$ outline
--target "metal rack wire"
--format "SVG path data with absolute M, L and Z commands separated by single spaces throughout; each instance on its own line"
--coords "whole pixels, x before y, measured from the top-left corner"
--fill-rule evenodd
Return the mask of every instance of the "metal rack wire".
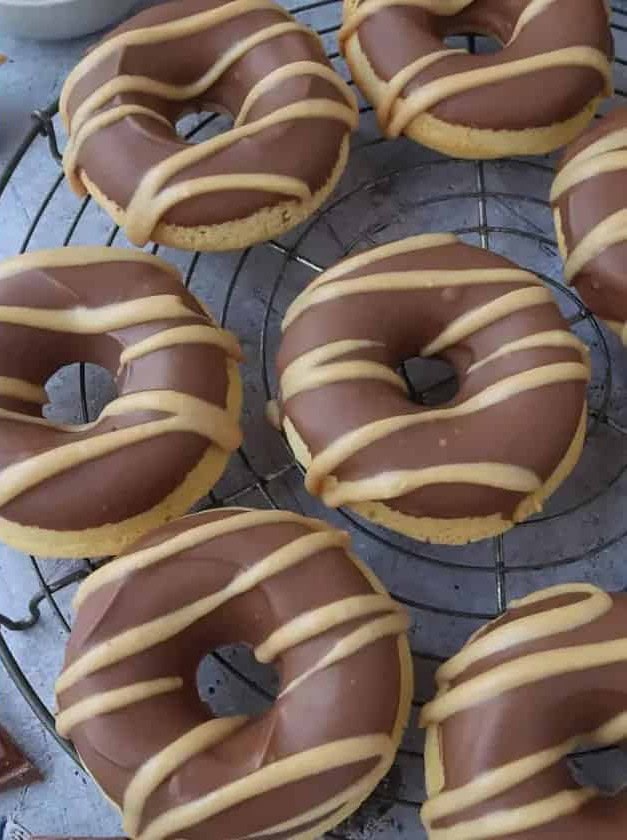
M 336 196 L 299 231 L 232 256 L 164 253 L 184 270 L 185 282 L 219 313 L 221 323 L 239 333 L 251 359 L 246 377 L 248 403 L 245 442 L 223 480 L 199 507 L 237 503 L 293 508 L 332 519 L 352 531 L 356 546 L 413 616 L 412 640 L 417 674 L 416 712 L 431 692 L 433 671 L 474 629 L 506 608 L 509 597 L 557 580 L 589 578 L 615 589 L 627 587 L 627 572 L 616 558 L 627 541 L 627 526 L 620 515 L 627 469 L 624 355 L 574 293 L 560 282 L 560 269 L 547 200 L 553 169 L 550 159 L 518 159 L 494 163 L 451 161 L 434 155 L 405 140 L 390 142 L 379 137 L 369 106 L 361 102 L 362 122 L 344 182 Z M 300 469 L 280 437 L 263 423 L 264 406 L 275 390 L 273 362 L 282 312 L 311 276 L 343 255 L 403 235 L 437 229 L 453 230 L 468 241 L 505 252 L 537 272 L 549 284 L 573 327 L 592 348 L 595 376 L 591 387 L 588 445 L 576 474 L 548 505 L 546 511 L 504 537 L 466 548 L 431 548 L 384 531 L 345 510 L 331 515 L 303 492 Z M 46 189 L 22 240 L 21 252 L 42 244 L 67 245 L 95 230 L 106 245 L 123 244 L 123 235 L 87 197 L 79 205 L 68 189 L 60 167 L 57 104 L 33 113 L 33 125 L 0 179 L 0 201 L 34 155 L 42 170 L 38 176 Z M 49 705 L 51 686 L 39 688 L 28 674 L 15 640 L 51 620 L 67 635 L 70 629 L 67 595 L 102 561 L 88 559 L 68 565 L 57 575 L 58 566 L 29 557 L 36 585 L 29 603 L 14 605 L 15 616 L 0 615 L 0 659 L 37 717 L 73 758 L 79 761 L 71 745 L 56 735 Z M 424 796 L 422 777 L 422 739 L 413 719 L 394 769 L 360 813 L 330 837 L 393 836 L 402 831 L 406 837 L 423 837 L 414 813 Z M 316 28 L 326 42 L 330 59 L 346 78 L 349 74 L 334 44 L 340 17 L 340 0 L 319 0 L 291 9 L 298 18 Z M 272 700 L 272 692 L 251 661 L 215 651 L 211 656 L 230 684 Z M 627 2 L 614 5 L 612 26 L 617 42 L 617 97 L 627 96 Z M 404 373 L 417 403 L 434 400 L 451 379 L 446 372 L 440 376 L 408 366 Z M 80 365 L 77 383 L 83 422 L 93 419 L 94 409 L 84 365 Z M 219 130 L 220 119 L 213 115 L 198 120 L 186 134 L 189 139 Z M 482 39 L 466 38 L 469 50 L 483 50 Z

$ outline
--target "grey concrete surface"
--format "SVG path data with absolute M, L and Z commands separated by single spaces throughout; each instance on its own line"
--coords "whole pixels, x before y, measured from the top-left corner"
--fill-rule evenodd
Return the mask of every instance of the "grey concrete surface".
M 561 284 L 561 264 L 554 245 L 550 212 L 533 199 L 547 200 L 553 160 L 496 162 L 480 167 L 468 162 L 446 161 L 406 141 L 380 143 L 372 115 L 364 116 L 346 175 L 329 208 L 317 220 L 288 235 L 278 244 L 254 248 L 237 270 L 241 254 L 203 255 L 194 267 L 191 255 L 163 249 L 162 254 L 185 271 L 193 267 L 191 287 L 240 336 L 245 352 L 245 457 L 235 456 L 216 491 L 221 499 L 254 506 L 278 505 L 325 517 L 353 531 L 356 548 L 394 592 L 408 601 L 412 615 L 411 642 L 415 653 L 416 695 L 412 718 L 396 767 L 370 802 L 341 834 L 359 840 L 402 836 L 410 840 L 425 840 L 415 813 L 424 795 L 421 736 L 416 726 L 420 705 L 433 694 L 433 673 L 441 659 L 454 653 L 473 630 L 509 599 L 553 583 L 588 579 L 614 590 L 627 588 L 625 509 L 627 489 L 627 440 L 620 430 L 627 425 L 625 352 L 616 339 L 586 319 L 576 322 L 575 330 L 592 348 L 594 375 L 589 396 L 593 412 L 606 411 L 613 424 L 591 422 L 589 441 L 579 467 L 535 522 L 518 528 L 502 540 L 456 549 L 419 545 L 369 526 L 357 527 L 341 513 L 328 513 L 304 492 L 301 478 L 278 435 L 265 422 L 264 364 L 273 384 L 272 361 L 285 308 L 316 270 L 350 251 L 412 233 L 455 229 L 470 242 L 482 243 L 477 229 L 483 218 L 487 224 L 486 245 L 545 275 L 566 315 L 577 321 L 578 302 Z M 107 835 L 119 831 L 117 818 L 88 777 L 76 768 L 34 717 L 0 669 L 0 715 L 45 773 L 45 782 L 0 797 L 0 810 L 39 834 Z M 0 167 L 6 162 L 29 123 L 29 111 L 51 101 L 86 43 L 41 46 L 9 41 L 0 34 L 0 48 L 13 62 L 0 70 Z M 38 139 L 18 166 L 7 192 L 0 199 L 0 258 L 16 252 L 58 171 L 43 139 Z M 273 674 L 256 663 L 245 651 L 234 649 L 204 663 L 198 680 L 202 694 L 219 714 L 261 708 L 273 691 Z M 40 621 L 30 630 L 3 634 L 30 682 L 50 709 L 53 702 L 53 684 L 61 663 L 66 632 L 49 603 L 42 602 Z M 18 620 L 28 616 L 28 600 L 41 588 L 27 557 L 0 547 L 0 612 Z M 64 183 L 52 196 L 28 247 L 60 246 L 80 206 Z M 49 385 L 53 417 L 72 421 L 80 418 L 76 368 L 63 370 Z M 113 228 L 104 213 L 90 203 L 73 231 L 73 244 L 104 242 Z M 90 415 L 94 416 L 110 395 L 110 378 L 91 368 L 87 374 Z M 440 380 L 443 371 L 430 364 L 411 365 L 411 378 L 422 389 Z M 338 6 L 310 11 L 300 19 L 317 27 L 337 23 Z M 78 565 L 54 560 L 40 564 L 46 580 L 57 583 Z M 63 619 L 71 623 L 71 586 L 56 595 Z M 620 62 L 616 68 L 617 89 L 627 91 L 627 73 Z M 627 35 L 616 29 L 618 55 L 627 57 Z M 261 326 L 268 313 L 267 344 L 261 347 Z M 284 265 L 283 251 L 293 245 L 296 257 Z M 477 188 L 483 181 L 488 196 L 478 202 Z M 271 477 L 260 490 L 257 475 Z M 335 50 L 332 31 L 324 39 Z M 429 398 L 442 399 L 442 392 L 435 389 Z M 615 18 L 627 28 L 627 14 Z M 118 234 L 116 244 L 129 244 Z M 272 300 L 272 285 L 280 277 Z M 614 5 L 627 11 L 627 2 Z

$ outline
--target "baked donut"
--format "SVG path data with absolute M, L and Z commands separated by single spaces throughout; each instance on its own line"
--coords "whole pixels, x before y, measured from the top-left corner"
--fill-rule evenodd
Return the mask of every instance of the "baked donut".
M 357 126 L 358 112 L 352 92 L 330 65 L 316 33 L 294 21 L 286 10 L 270 0 L 181 0 L 144 11 L 106 37 L 71 73 L 61 95 L 60 111 L 69 135 L 63 166 L 72 186 L 80 196 L 87 191 L 105 208 L 134 244 L 143 246 L 149 239 L 179 248 L 198 250 L 237 249 L 279 235 L 311 215 L 334 188 L 346 165 L 351 130 Z M 185 112 L 206 110 L 223 111 L 234 116 L 232 129 L 198 144 L 188 143 L 176 134 L 176 123 Z
M 374 105 L 382 129 L 389 138 L 403 134 L 435 150 L 460 158 L 494 158 L 520 154 L 544 154 L 566 144 L 581 132 L 593 116 L 602 97 L 611 95 L 613 44 L 608 22 L 609 4 L 604 0 L 344 0 L 344 22 L 339 39 L 355 80 L 367 99 Z M 445 39 L 452 35 L 475 33 L 491 36 L 503 46 L 496 54 L 478 55 L 447 47 Z
M 569 148 L 560 164 L 551 195 L 559 248 L 565 262 L 565 274 L 567 282 L 575 285 L 586 305 L 601 318 L 627 343 L 627 108 L 623 107 L 614 111 L 585 133 Z
M 625 636 L 627 597 L 624 593 L 610 595 L 588 584 L 568 584 L 547 589 L 512 603 L 506 614 L 474 635 L 461 651 L 437 671 L 438 696 L 423 708 L 421 724 L 428 727 L 425 756 L 428 800 L 421 812 L 430 840 L 476 840 L 504 838 L 520 840 L 555 840 L 561 838 L 623 840 L 627 823 L 627 791 L 608 799 L 593 788 L 578 786 L 570 774 L 566 757 L 579 747 L 619 745 L 627 739 L 627 640 Z
M 31 253 L 0 263 L 0 540 L 21 550 L 45 556 L 74 557 L 111 554 L 123 549 L 143 533 L 184 512 L 219 480 L 231 453 L 240 443 L 241 382 L 236 362 L 241 352 L 233 334 L 218 328 L 199 302 L 186 290 L 176 269 L 158 258 L 136 250 L 77 247 Z M 78 361 L 100 364 L 113 374 L 118 394 L 94 422 L 83 425 L 59 425 L 41 417 L 42 406 L 48 401 L 44 385 L 59 368 Z
M 172 522 L 143 539 L 130 553 L 99 569 L 82 584 L 75 602 L 78 611 L 57 688 L 57 732 L 71 737 L 83 761 L 106 795 L 123 810 L 125 833 L 139 840 L 260 838 L 313 840 L 344 819 L 367 797 L 392 764 L 409 715 L 413 687 L 412 664 L 406 633 L 410 620 L 366 566 L 349 551 L 349 534 L 290 512 L 234 508 L 208 511 Z M 196 670 L 209 650 L 238 642 L 251 647 L 260 662 L 275 663 L 281 680 L 275 704 L 259 716 L 214 717 L 197 695 Z
M 280 418 L 296 458 L 307 468 L 306 488 L 331 507 L 347 505 L 366 518 L 417 539 L 442 543 L 463 543 L 501 533 L 538 510 L 571 471 L 580 456 L 586 430 L 586 384 L 590 376 L 587 350 L 570 332 L 548 289 L 533 275 L 501 257 L 445 234 L 420 236 L 394 242 L 344 260 L 321 275 L 298 296 L 286 313 L 278 359 Z M 445 359 L 454 369 L 460 390 L 452 401 L 436 408 L 417 405 L 409 398 L 405 381 L 396 371 L 403 361 L 416 357 Z

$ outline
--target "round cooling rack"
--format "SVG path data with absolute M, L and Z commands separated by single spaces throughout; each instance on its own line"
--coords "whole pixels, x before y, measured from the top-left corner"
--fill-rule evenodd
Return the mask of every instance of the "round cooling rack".
M 186 283 L 240 339 L 246 353 L 244 443 L 219 484 L 198 508 L 233 504 L 285 508 L 328 519 L 352 532 L 355 547 L 412 615 L 411 641 L 417 675 L 412 719 L 394 768 L 360 812 L 329 836 L 340 838 L 403 837 L 412 840 L 425 837 L 415 813 L 424 799 L 423 738 L 416 725 L 420 706 L 433 695 L 433 675 L 439 664 L 455 652 L 475 629 L 505 609 L 509 599 L 551 584 L 589 579 L 611 590 L 627 589 L 627 527 L 623 503 L 627 490 L 627 357 L 618 340 L 599 325 L 574 292 L 563 286 L 548 197 L 554 169 L 553 159 L 545 158 L 473 162 L 444 159 L 404 139 L 382 140 L 370 108 L 361 100 L 361 125 L 343 182 L 329 204 L 296 231 L 238 254 L 192 254 L 152 247 L 182 270 Z M 591 347 L 593 364 L 587 445 L 577 470 L 547 505 L 544 512 L 504 536 L 466 547 L 427 546 L 381 529 L 347 511 L 328 511 L 304 491 L 301 470 L 282 438 L 265 420 L 266 403 L 277 393 L 274 363 L 285 309 L 315 274 L 345 255 L 395 238 L 431 231 L 453 231 L 468 242 L 501 252 L 545 279 L 574 330 Z M 60 669 L 65 639 L 71 624 L 71 597 L 77 586 L 103 560 L 61 561 L 11 557 L 11 571 L 28 578 L 28 597 L 11 600 L 10 616 L 0 614 L 0 659 L 36 715 L 67 752 L 78 761 L 72 746 L 55 734 L 53 714 L 53 671 L 37 667 L 34 645 L 51 652 Z M 62 139 L 55 104 L 33 114 L 33 125 L 0 179 L 0 221 L 7 190 L 26 184 L 39 195 L 17 250 L 75 244 L 130 246 L 123 234 L 88 197 L 81 202 L 71 193 L 60 166 Z M 214 652 L 200 670 L 200 689 L 217 713 L 258 707 L 273 700 L 273 676 L 247 652 L 238 648 Z M 49 385 L 53 405 L 82 423 L 94 418 L 111 392 L 102 371 L 82 364 Z M 411 361 L 403 371 L 415 402 L 428 404 L 445 401 L 455 383 L 449 369 L 439 363 Z M 335 67 L 347 79 L 347 69 L 335 46 L 341 13 L 340 0 L 320 0 L 290 9 L 302 21 L 318 30 Z M 627 2 L 614 3 L 612 25 L 616 43 L 616 97 L 605 110 L 627 95 Z M 225 128 L 224 118 L 212 115 L 184 120 L 185 137 L 203 139 Z M 490 50 L 488 39 L 465 37 L 459 41 L 472 51 Z

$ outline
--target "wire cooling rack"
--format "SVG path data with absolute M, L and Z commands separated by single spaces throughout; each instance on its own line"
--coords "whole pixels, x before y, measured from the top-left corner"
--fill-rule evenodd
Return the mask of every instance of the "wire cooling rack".
M 432 695 L 434 670 L 481 624 L 502 612 L 510 599 L 546 585 L 571 580 L 591 580 L 614 590 L 627 588 L 625 497 L 627 490 L 627 355 L 616 339 L 601 328 L 577 296 L 563 284 L 547 198 L 554 168 L 551 158 L 517 159 L 486 163 L 444 159 L 404 139 L 389 142 L 380 137 L 370 108 L 361 100 L 361 125 L 343 182 L 330 203 L 297 231 L 241 253 L 213 255 L 190 254 L 152 247 L 181 268 L 187 285 L 240 337 L 249 361 L 245 368 L 245 441 L 219 485 L 197 508 L 232 504 L 290 508 L 329 519 L 352 532 L 356 548 L 413 616 L 411 640 L 416 672 L 416 692 L 411 723 L 393 770 L 358 814 L 329 836 L 349 838 L 392 837 L 425 838 L 415 813 L 424 799 L 423 738 L 416 725 L 420 706 Z M 423 545 L 380 529 L 346 511 L 328 512 L 303 491 L 301 470 L 280 436 L 264 421 L 264 408 L 277 389 L 273 363 L 280 335 L 280 323 L 287 306 L 312 277 L 342 256 L 401 236 L 451 229 L 466 241 L 500 252 L 538 273 L 552 289 L 572 328 L 591 346 L 594 372 L 590 389 L 589 436 L 582 460 L 569 481 L 550 501 L 545 511 L 505 536 L 471 546 L 450 548 Z M 70 598 L 76 587 L 102 560 L 42 561 L 34 557 L 11 559 L 11 576 L 33 574 L 32 597 L 13 602 L 11 616 L 0 614 L 0 660 L 41 722 L 77 762 L 73 747 L 55 734 L 52 711 L 53 679 L 43 676 L 34 647 L 50 652 L 60 667 L 64 640 L 71 624 Z M 123 234 L 88 197 L 80 203 L 71 193 L 60 168 L 62 138 L 55 104 L 34 114 L 32 127 L 0 179 L 0 212 L 9 188 L 28 179 L 41 185 L 41 196 L 19 250 L 96 242 L 130 247 Z M 273 675 L 242 649 L 213 652 L 201 669 L 199 688 L 218 714 L 266 704 L 273 699 Z M 74 418 L 82 423 L 94 418 L 111 390 L 101 372 L 81 364 L 48 390 L 66 406 L 81 408 Z M 319 0 L 292 8 L 294 15 L 320 32 L 334 66 L 348 80 L 349 73 L 335 46 L 341 15 L 340 0 Z M 444 401 L 455 383 L 450 371 L 441 363 L 411 361 L 403 370 L 415 401 L 425 405 Z M 627 1 L 614 3 L 612 26 L 616 41 L 616 99 L 604 108 L 609 110 L 627 93 L 627 5 Z M 204 138 L 224 128 L 223 117 L 211 115 L 185 120 L 186 138 Z M 469 50 L 481 52 L 494 48 L 486 38 L 459 38 Z

